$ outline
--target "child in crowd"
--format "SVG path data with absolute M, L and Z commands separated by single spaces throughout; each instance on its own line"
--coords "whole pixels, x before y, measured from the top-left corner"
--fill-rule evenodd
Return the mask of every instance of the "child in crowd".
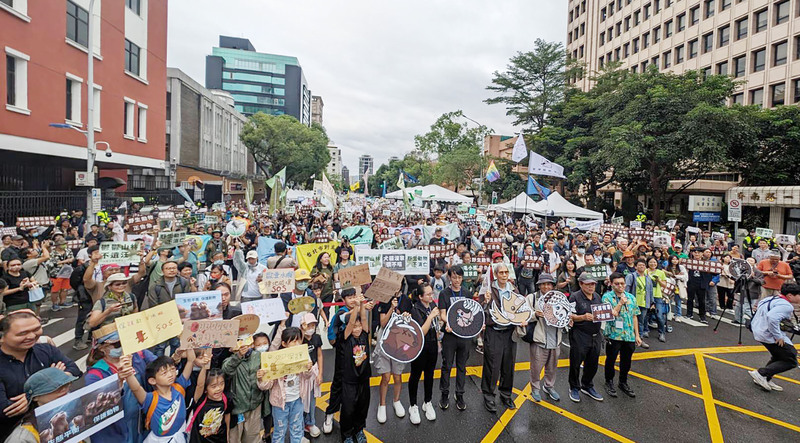
M 53 440 L 61 435 L 53 435 L 52 428 L 44 430 L 40 433 L 36 428 L 36 420 L 35 411 L 36 407 L 41 406 L 56 400 L 68 394 L 71 384 L 78 378 L 58 367 L 47 367 L 33 374 L 24 382 L 24 391 L 32 406 L 24 416 L 20 423 L 9 436 L 6 442 L 23 443 L 39 443 L 41 434 L 42 441 Z
M 341 399 L 342 406 L 340 420 L 341 439 L 346 443 L 366 443 L 367 439 L 364 433 L 370 400 L 370 384 L 371 368 L 369 362 L 369 356 L 370 352 L 368 335 L 365 331 L 367 325 L 367 313 L 373 306 L 372 301 L 366 301 L 362 295 L 356 295 L 353 309 L 347 316 L 347 325 L 339 341 L 342 356 Z
M 230 419 L 232 406 L 224 392 L 225 388 L 225 382 L 224 373 L 219 369 L 209 369 L 203 366 L 198 376 L 194 399 L 196 405 L 187 424 L 187 430 L 190 436 L 190 443 L 227 443 L 230 426 Z
M 320 435 L 320 429 L 316 425 L 315 417 L 316 403 L 315 399 L 321 395 L 320 386 L 322 382 L 323 364 L 322 341 L 320 336 L 316 331 L 318 322 L 316 317 L 311 313 L 306 313 L 301 322 L 301 329 L 303 332 L 303 343 L 308 345 L 310 359 L 315 368 L 316 377 L 314 385 L 311 391 L 310 408 L 304 414 L 304 423 L 305 431 L 315 438 Z

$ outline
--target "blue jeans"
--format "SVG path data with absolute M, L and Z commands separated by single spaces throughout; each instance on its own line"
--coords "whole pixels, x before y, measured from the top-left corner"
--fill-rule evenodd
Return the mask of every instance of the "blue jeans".
M 304 409 L 302 399 L 298 398 L 297 400 L 285 403 L 283 410 L 276 406 L 272 405 L 273 425 L 274 428 L 272 438 L 272 443 L 283 443 L 285 440 L 285 435 L 288 428 L 291 443 L 301 443 L 304 433 L 303 421 Z
M 304 426 L 307 427 L 315 426 L 316 424 L 315 420 L 316 402 L 316 398 L 314 393 L 312 390 L 311 396 L 312 394 L 310 410 L 308 413 L 304 413 Z
M 153 354 L 157 357 L 164 356 L 167 346 L 170 346 L 170 352 L 169 356 L 172 356 L 178 349 L 180 345 L 180 337 L 175 337 L 156 345 L 152 349 Z
M 675 293 L 673 296 L 674 304 L 672 307 L 672 311 L 675 317 L 683 316 L 682 315 L 682 300 L 680 294 L 678 290 L 677 289 Z

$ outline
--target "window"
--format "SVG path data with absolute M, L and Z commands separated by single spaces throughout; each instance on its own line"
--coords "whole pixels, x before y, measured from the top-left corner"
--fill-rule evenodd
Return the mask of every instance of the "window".
M 713 16 L 715 12 L 715 0 L 705 0 L 704 5 L 705 10 L 704 13 L 704 18 L 709 18 Z
M 702 70 L 702 79 L 704 80 L 711 76 L 712 74 L 712 69 L 711 67 L 707 67 L 703 69 Z
M 88 24 L 89 16 L 87 11 L 71 1 L 67 0 L 67 38 L 83 46 L 88 48 Z
M 664 25 L 664 37 L 667 38 L 671 37 L 673 34 L 673 20 L 668 20 Z
M 751 105 L 755 105 L 762 106 L 763 104 L 763 88 L 758 88 L 760 89 L 755 89 L 750 91 L 750 103 Z
M 139 102 L 138 113 L 138 132 L 137 137 L 139 141 L 146 141 L 147 117 L 147 107 Z
M 644 19 L 646 20 L 650 17 L 651 5 L 649 3 L 644 6 Z
M 614 13 L 614 2 L 612 2 L 608 5 L 609 15 L 613 15 Z
M 657 55 L 651 58 L 651 64 L 658 68 L 659 65 L 659 61 L 660 57 Z
M 654 9 L 654 13 L 658 13 L 660 10 L 661 9 L 660 4 L 660 0 L 655 0 L 653 1 Z
M 601 9 L 600 14 L 601 18 L 601 22 L 605 20 L 607 17 L 607 10 L 605 7 Z
M 585 34 L 585 23 L 581 23 L 580 28 L 580 36 L 586 35 Z
M 786 22 L 789 20 L 790 12 L 790 0 L 785 0 L 775 4 L 775 24 L 778 25 Z
M 702 36 L 702 43 L 703 53 L 707 53 L 713 50 L 713 32 L 712 32 Z
M 661 28 L 662 27 L 658 26 L 653 29 L 652 34 L 653 43 L 657 43 L 660 41 L 661 35 Z
M 785 83 L 780 83 L 770 86 L 771 106 L 777 106 L 785 104 Z
M 733 59 L 734 75 L 736 78 L 744 76 L 746 73 L 746 56 L 741 56 Z
M 766 58 L 766 48 L 761 49 L 756 51 L 753 51 L 752 55 L 752 59 L 753 67 L 752 72 L 759 72 L 765 70 Z
M 768 23 L 768 9 L 764 9 L 755 13 L 754 14 L 754 33 L 757 33 L 766 30 Z
M 140 0 L 126 0 L 126 6 L 134 12 L 135 14 L 140 15 Z
M 730 8 L 732 4 L 732 0 L 721 0 L 721 9 L 722 11 L 726 10 Z
M 584 54 L 584 45 L 581 45 L 579 48 L 579 58 L 583 58 Z
M 619 61 L 620 60 L 621 48 L 616 48 L 614 51 L 614 59 L 615 61 Z
M 697 39 L 690 41 L 688 44 L 688 59 L 692 59 L 698 56 L 698 40 Z
M 636 26 L 640 24 L 641 12 L 641 10 L 636 10 L 633 14 L 633 25 Z
M 699 21 L 699 6 L 694 6 L 696 7 L 691 8 L 689 12 L 690 14 L 690 26 L 697 24 Z
M 599 44 L 602 45 L 605 43 L 605 32 L 601 32 L 599 35 Z
M 639 46 L 640 40 L 638 37 L 633 40 L 633 53 L 635 54 L 639 52 Z
M 6 46 L 6 109 L 28 115 L 31 112 L 27 109 L 28 105 L 27 71 L 29 56 Z
M 662 68 L 665 69 L 669 68 L 671 66 L 671 62 L 672 56 L 671 51 L 667 51 L 662 54 Z
M 800 35 L 794 37 L 795 53 L 795 60 L 800 60 Z
M 125 70 L 133 74 L 138 76 L 140 72 L 140 48 L 135 44 L 126 39 L 125 42 Z
M 773 45 L 773 66 L 778 66 L 783 65 L 787 63 L 788 51 L 788 41 L 784 41 Z
M 677 16 L 677 31 L 679 32 L 683 31 L 686 27 L 686 15 L 687 14 L 683 13 Z
M 740 40 L 746 37 L 748 33 L 748 17 L 745 17 L 735 22 L 736 30 L 737 40 Z
M 607 31 L 607 37 L 608 41 L 611 41 L 613 37 L 613 26 L 611 27 L 609 27 Z
M 675 48 L 675 63 L 678 64 L 682 63 L 684 60 L 684 45 L 680 45 Z
M 729 65 L 730 64 L 726 61 L 717 64 L 717 72 L 715 72 L 719 75 L 728 75 Z
M 744 105 L 744 94 L 742 93 L 737 93 L 739 94 L 734 94 L 732 97 L 732 104 Z
M 641 63 L 641 70 L 642 72 L 646 71 L 648 65 L 648 61 L 646 60 L 642 62 Z
M 638 67 L 637 65 L 633 65 L 632 67 L 631 65 L 631 69 L 630 67 L 632 73 L 634 73 L 634 74 L 638 72 Z
M 604 58 L 602 55 L 598 60 L 599 67 L 602 68 L 604 67 Z
M 726 25 L 718 29 L 718 47 L 723 47 L 729 44 L 730 38 L 730 25 Z
M 793 87 L 793 95 L 794 97 L 793 102 L 796 103 L 800 103 L 800 79 L 796 79 L 792 81 Z
M 65 117 L 68 121 L 80 124 L 81 120 L 81 97 L 82 99 L 81 89 L 83 80 L 82 79 L 71 74 L 67 74 L 66 83 L 66 102 Z
M 619 36 L 622 32 L 622 23 L 620 20 L 615 26 L 615 35 Z
M 630 45 L 629 43 L 625 43 L 623 46 L 623 58 L 627 58 L 630 54 Z
M 133 138 L 134 134 L 134 122 L 135 102 L 125 98 L 124 107 L 124 136 L 127 138 Z
M 648 48 L 650 44 L 650 34 L 648 33 L 642 35 L 642 47 L 644 48 Z
M 631 22 L 631 16 L 627 16 L 629 17 L 625 17 L 624 22 L 624 29 L 626 32 L 629 31 Z
M 7 5 L 8 6 L 13 8 L 13 0 L 0 0 L 0 3 L 3 3 Z

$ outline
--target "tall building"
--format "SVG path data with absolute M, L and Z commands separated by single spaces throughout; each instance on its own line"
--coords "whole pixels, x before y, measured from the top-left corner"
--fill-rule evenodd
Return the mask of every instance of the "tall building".
M 341 153 L 341 149 L 333 145 L 329 145 L 328 148 L 331 160 L 329 162 L 326 168 L 326 172 L 328 176 L 337 175 L 341 174 L 342 162 Z
M 351 183 L 350 179 L 349 170 L 346 166 L 342 166 L 341 171 L 341 175 L 343 183 L 345 187 L 349 187 Z
M 368 170 L 370 177 L 374 172 L 374 160 L 372 156 L 367 154 L 359 156 L 359 165 L 358 176 L 358 180 L 362 180 L 364 172 Z
M 228 92 L 217 90 L 209 91 L 179 69 L 167 68 L 167 145 L 171 166 L 171 184 L 184 187 L 197 200 L 205 200 L 208 205 L 227 199 L 240 199 L 244 197 L 247 179 L 255 176 L 255 166 L 239 136 L 247 121 L 246 117 L 234 109 L 234 100 Z M 203 186 L 196 186 L 196 179 L 202 180 Z M 255 181 L 260 182 L 263 189 L 263 181 Z
M 746 83 L 731 99 L 732 103 L 772 106 L 800 102 L 800 9 L 789 0 L 602 0 L 569 0 L 567 49 L 570 56 L 585 63 L 589 72 L 595 72 L 611 61 L 619 61 L 625 69 L 638 73 L 654 63 L 661 70 L 679 73 L 688 70 L 700 70 L 706 74 L 726 74 Z M 574 82 L 585 91 L 593 86 L 588 75 Z
M 88 11 L 89 0 L 34 1 L 16 0 L 0 0 L 0 47 L 4 48 L 0 64 L 1 75 L 0 89 L 5 105 L 0 111 L 0 151 L 4 160 L 0 163 L 0 191 L 66 191 L 76 187 L 76 173 L 87 169 L 87 144 L 86 131 L 90 126 L 94 132 L 97 176 L 109 178 L 123 189 L 169 189 L 168 166 L 165 161 L 165 116 L 167 13 L 167 1 L 95 1 L 93 11 Z M 36 196 L 38 208 L 26 208 L 30 210 L 47 211 L 45 200 L 55 198 L 56 194 L 44 193 Z M 88 85 L 87 53 L 93 51 L 93 85 Z M 64 203 L 61 208 L 85 207 L 86 198 Z M 91 97 L 94 113 L 92 122 L 88 122 L 87 95 Z M 92 14 L 92 42 L 88 41 L 89 18 Z M 20 212 L 16 215 L 37 215 Z
M 311 119 L 312 121 L 321 125 L 323 124 L 323 112 L 324 104 L 323 100 L 321 96 L 312 96 L 312 104 Z
M 298 59 L 294 57 L 256 52 L 256 50 L 248 39 L 223 36 L 219 36 L 219 47 L 212 48 L 212 54 L 206 57 L 206 89 L 220 89 L 230 92 L 234 99 L 236 110 L 247 116 L 260 112 L 275 115 L 292 115 L 305 125 L 311 125 L 311 93 Z

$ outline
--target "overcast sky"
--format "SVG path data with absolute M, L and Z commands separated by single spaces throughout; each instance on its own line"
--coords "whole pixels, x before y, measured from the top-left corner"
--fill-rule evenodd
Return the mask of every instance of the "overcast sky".
M 169 0 L 168 66 L 181 69 L 201 84 L 205 83 L 205 58 L 218 43 L 218 35 L 227 35 L 248 38 L 259 52 L 294 56 L 298 58 L 313 94 L 322 96 L 324 101 L 323 123 L 332 141 L 342 149 L 343 163 L 355 175 L 359 155 L 366 153 L 375 156 L 375 169 L 393 155 L 401 157 L 414 148 L 413 137 L 426 132 L 441 114 L 461 109 L 468 116 L 502 134 L 511 134 L 516 131 L 502 105 L 487 105 L 482 101 L 490 96 L 486 88 L 495 70 L 503 70 L 516 51 L 530 51 L 536 38 L 564 42 L 566 33 L 566 0 L 186 0 Z

